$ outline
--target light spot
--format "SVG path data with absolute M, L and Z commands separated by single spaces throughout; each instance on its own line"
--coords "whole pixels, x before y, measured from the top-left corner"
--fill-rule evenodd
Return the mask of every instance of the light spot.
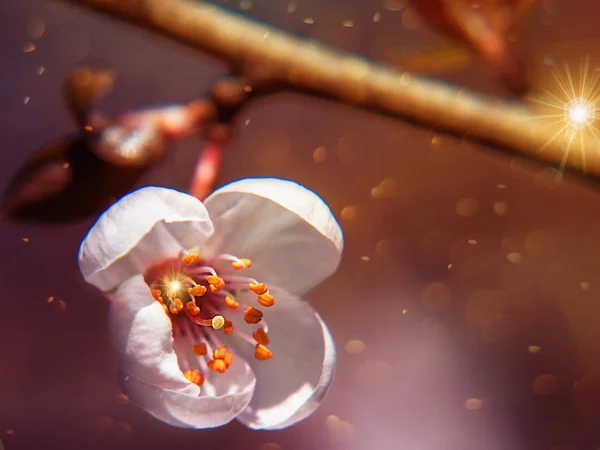
M 467 242 L 471 245 L 477 245 L 478 241 L 475 239 L 468 239 Z
M 585 281 L 582 281 L 580 284 L 581 289 L 586 292 L 590 290 L 591 286 L 589 282 Z
M 115 402 L 118 404 L 123 405 L 128 403 L 129 401 L 129 397 L 126 395 L 121 393 L 115 396 Z
M 539 346 L 534 345 L 530 345 L 528 348 L 528 352 L 534 354 L 540 353 L 541 349 Z
M 494 203 L 493 209 L 495 214 L 499 216 L 506 216 L 508 213 L 508 207 L 506 202 L 502 201 L 498 201 Z
M 30 242 L 29 238 L 25 237 L 23 237 L 22 240 L 24 243 L 28 243 Z
M 440 137 L 436 136 L 433 136 L 431 140 L 431 144 L 436 146 L 440 144 L 441 142 L 441 141 Z
M 348 340 L 345 345 L 345 349 L 348 353 L 356 355 L 362 353 L 366 348 L 366 346 L 363 341 L 359 340 Z
M 376 12 L 373 17 L 373 19 L 372 19 L 374 23 L 378 23 L 379 22 L 381 18 L 381 14 L 378 12 Z
M 47 301 L 49 304 L 54 302 L 55 298 L 54 296 L 49 296 L 47 299 Z
M 45 23 L 39 18 L 35 18 L 30 20 L 27 26 L 27 33 L 30 39 L 35 39 L 40 38 L 44 33 L 46 29 Z
M 465 408 L 472 411 L 481 409 L 483 405 L 483 400 L 475 398 L 469 398 L 465 403 Z
M 545 374 L 535 377 L 532 384 L 532 389 L 534 394 L 540 396 L 546 396 L 551 395 L 555 393 L 558 387 L 558 380 L 555 375 L 548 374 Z
M 390 254 L 391 250 L 391 245 L 388 239 L 381 239 L 376 243 L 375 248 L 375 253 L 379 256 L 385 256 Z
M 327 155 L 327 150 L 324 146 L 319 146 L 314 150 L 313 155 L 313 159 L 316 163 L 320 163 L 324 161 Z
M 281 450 L 281 446 L 278 444 L 274 442 L 270 442 L 263 444 L 260 448 L 260 450 Z
M 65 301 L 61 299 L 57 301 L 57 307 L 60 312 L 65 312 L 67 308 L 67 305 Z
M 383 7 L 388 10 L 391 11 L 399 11 L 403 9 L 406 5 L 406 0 L 383 0 Z
M 346 134 L 337 139 L 335 150 L 338 157 L 343 164 L 352 164 L 359 161 L 363 153 L 362 146 L 362 141 L 359 135 L 353 134 Z
M 443 309 L 450 305 L 450 290 L 447 285 L 441 282 L 434 282 L 427 285 L 422 291 L 421 296 L 422 301 L 427 308 L 436 309 Z
M 306 24 L 314 24 L 315 21 L 314 20 L 312 17 L 307 17 L 303 19 L 303 22 Z
M 25 53 L 29 53 L 35 51 L 36 47 L 33 43 L 29 42 L 25 44 L 24 45 L 23 50 Z
M 45 70 L 44 66 L 39 66 L 36 71 L 37 75 L 42 75 L 45 71 Z
M 506 256 L 507 260 L 513 263 L 517 263 L 522 261 L 523 257 L 521 253 L 515 252 L 511 252 L 513 253 L 510 253 Z
M 471 217 L 475 215 L 479 207 L 477 200 L 470 198 L 463 198 L 458 201 L 455 208 L 457 214 L 463 217 Z
M 245 120 L 244 125 L 247 126 L 250 124 L 251 120 L 249 118 Z
M 507 187 L 507 185 L 505 184 L 499 184 L 496 186 L 500 189 L 506 189 Z
M 354 26 L 354 24 L 353 20 L 349 19 L 347 19 L 342 22 L 343 27 L 350 28 Z
M 341 212 L 341 216 L 342 220 L 348 221 L 356 219 L 358 211 L 356 206 L 347 206 L 343 208 Z
M 292 13 L 296 12 L 297 8 L 297 3 L 293 1 L 291 1 L 290 3 L 289 1 L 287 8 L 287 12 L 291 14 Z
M 23 100 L 23 104 L 27 105 L 30 101 L 30 96 L 25 96 Z

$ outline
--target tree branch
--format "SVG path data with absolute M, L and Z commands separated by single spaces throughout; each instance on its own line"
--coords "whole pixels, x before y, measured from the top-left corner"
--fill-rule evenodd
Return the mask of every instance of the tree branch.
M 558 130 L 555 126 L 549 128 L 537 119 L 523 106 L 488 97 L 479 96 L 461 89 L 393 70 L 359 57 L 334 50 L 322 44 L 296 37 L 271 27 L 202 2 L 183 0 L 66 0 L 70 3 L 91 9 L 131 23 L 212 55 L 228 63 L 236 73 L 262 85 L 271 85 L 301 93 L 328 98 L 354 106 L 414 122 L 462 136 L 468 139 L 483 141 L 509 151 L 515 151 L 537 160 L 544 160 L 567 169 L 596 176 L 600 175 L 600 149 L 596 140 L 556 138 Z

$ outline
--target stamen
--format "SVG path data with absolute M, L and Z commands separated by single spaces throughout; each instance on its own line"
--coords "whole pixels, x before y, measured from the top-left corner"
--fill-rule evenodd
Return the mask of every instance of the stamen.
M 201 373 L 197 370 L 185 370 L 187 371 L 183 372 L 185 378 L 192 383 L 197 385 L 200 386 L 204 383 L 204 378 Z
M 242 258 L 232 262 L 232 267 L 236 270 L 240 270 L 246 268 L 250 268 L 252 264 L 251 260 L 244 258 Z
M 151 292 L 154 299 L 159 302 L 162 303 L 163 303 L 162 294 L 163 293 L 159 290 L 152 290 Z
M 225 321 L 222 315 L 217 315 L 213 317 L 211 321 L 211 325 L 213 329 L 217 330 L 221 328 L 225 325 Z
M 186 303 L 186 307 L 190 314 L 194 316 L 195 316 L 199 315 L 201 311 L 199 307 L 196 305 L 195 301 L 190 301 Z
M 261 294 L 263 295 L 258 295 L 258 296 L 257 300 L 260 305 L 266 307 L 270 307 L 274 305 L 275 301 L 273 296 L 269 294 Z
M 203 356 L 207 354 L 207 348 L 206 344 L 202 343 L 198 344 L 197 344 L 192 347 L 192 351 L 198 356 Z
M 232 322 L 229 320 L 225 320 L 224 326 L 223 328 L 224 334 L 229 334 L 234 331 L 233 330 Z
M 231 296 L 227 295 L 225 298 L 225 302 L 228 307 L 232 309 L 236 309 L 239 308 L 240 304 Z
M 220 346 L 220 347 L 213 351 L 213 359 L 217 360 L 218 359 L 224 359 L 226 354 L 227 354 L 227 347 L 225 346 Z
M 228 351 L 225 355 L 225 356 L 223 359 L 229 369 L 233 361 L 233 353 L 229 352 Z
M 267 293 L 268 291 L 268 287 L 263 283 L 257 283 L 259 284 L 253 283 L 248 283 L 248 288 L 258 295 L 262 295 Z
M 258 324 L 262 319 L 263 315 L 262 311 L 259 310 L 253 307 L 248 307 L 244 312 L 244 320 L 249 324 Z
M 270 359 L 273 355 L 273 353 L 265 346 L 261 344 L 257 344 L 255 348 L 255 351 L 254 356 L 257 360 L 262 361 Z
M 188 289 L 188 293 L 192 295 L 192 296 L 199 297 L 204 296 L 207 291 L 206 287 L 202 285 L 196 284 L 196 285 Z
M 257 331 L 253 332 L 252 336 L 258 344 L 267 345 L 271 342 L 267 334 L 263 328 L 259 328 Z
M 207 363 L 208 367 L 213 370 L 220 373 L 224 373 L 227 369 L 227 365 L 225 361 L 222 359 L 215 359 L 217 360 L 212 360 Z
M 225 285 L 224 280 L 220 277 L 213 275 L 207 277 L 207 281 L 212 292 L 217 292 L 225 287 Z

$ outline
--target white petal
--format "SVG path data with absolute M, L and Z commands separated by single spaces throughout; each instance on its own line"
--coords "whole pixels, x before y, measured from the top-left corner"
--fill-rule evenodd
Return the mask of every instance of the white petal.
M 175 190 L 159 187 L 144 187 L 124 197 L 105 211 L 90 230 L 81 245 L 79 253 L 79 266 L 85 280 L 106 292 L 113 289 L 126 279 L 137 273 L 142 273 L 149 267 L 166 258 L 176 256 L 180 250 L 202 245 L 213 232 L 213 227 L 205 207 L 199 200 L 192 196 Z
M 159 303 L 153 299 L 151 292 L 141 275 L 136 275 L 122 283 L 117 290 L 109 311 L 109 326 L 112 340 L 118 355 L 122 370 L 146 383 L 159 386 L 166 389 L 181 390 L 193 395 L 198 395 L 199 389 L 185 378 L 179 367 L 177 357 L 173 348 L 172 324 Z
M 264 319 L 268 325 L 268 334 L 271 341 L 268 347 L 273 353 L 273 357 L 266 361 L 258 361 L 253 358 L 254 350 L 253 345 L 232 334 L 230 339 L 234 342 L 236 352 L 249 361 L 257 379 L 255 394 L 247 409 L 238 416 L 239 420 L 251 428 L 258 429 L 279 429 L 287 427 L 307 417 L 315 411 L 323 399 L 332 380 L 335 364 L 335 348 L 333 340 L 327 328 L 318 315 L 308 303 L 277 289 L 271 288 L 277 302 L 273 307 L 264 309 Z M 231 317 L 235 329 L 240 321 L 239 316 Z M 240 300 L 249 303 L 248 298 L 240 297 Z
M 121 377 L 121 385 L 124 393 L 130 397 L 136 404 L 155 417 L 173 426 L 193 428 L 207 428 L 221 426 L 231 421 L 242 411 L 246 408 L 253 395 L 256 379 L 248 364 L 240 358 L 236 358 L 225 374 L 206 373 L 206 381 L 210 386 L 202 386 L 200 396 L 162 388 L 146 383 L 138 378 L 123 373 Z M 217 395 L 206 395 L 209 389 Z
M 265 283 L 276 285 L 294 294 L 301 294 L 313 287 L 332 274 L 339 264 L 343 246 L 342 231 L 329 207 L 318 195 L 295 182 L 272 178 L 259 178 L 237 181 L 220 188 L 208 197 L 205 203 L 215 227 L 215 233 L 207 245 L 213 252 L 228 253 L 252 260 L 252 268 L 244 270 L 244 275 L 252 276 Z

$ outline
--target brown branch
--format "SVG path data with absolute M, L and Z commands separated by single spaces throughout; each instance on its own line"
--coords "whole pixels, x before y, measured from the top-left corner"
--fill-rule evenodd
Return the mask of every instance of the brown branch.
M 405 73 L 400 73 L 362 58 L 337 51 L 320 44 L 295 37 L 274 28 L 226 11 L 219 7 L 196 1 L 180 0 L 66 0 L 71 3 L 121 19 L 210 54 L 226 62 L 238 73 L 254 81 L 260 81 L 302 93 L 320 96 L 395 117 L 409 120 L 476 140 L 482 140 L 506 150 L 518 152 L 534 159 L 547 161 L 581 173 L 585 171 L 594 176 L 600 175 L 600 150 L 597 142 L 590 140 L 571 140 L 567 159 L 564 161 L 566 145 L 564 138 L 552 139 L 558 129 L 546 127 L 522 106 L 476 95 L 461 89 L 430 81 Z

